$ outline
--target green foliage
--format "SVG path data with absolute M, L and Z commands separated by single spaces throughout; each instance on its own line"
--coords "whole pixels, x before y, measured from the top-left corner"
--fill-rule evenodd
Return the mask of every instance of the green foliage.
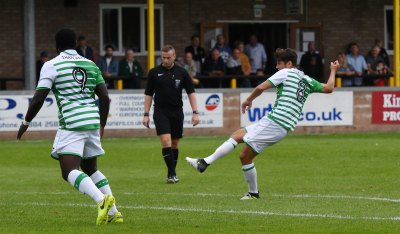
M 165 184 L 166 169 L 161 156 L 161 147 L 158 138 L 105 139 L 102 144 L 108 154 L 98 160 L 99 167 L 109 180 L 121 211 L 125 218 L 125 223 L 96 227 L 97 209 L 93 201 L 62 180 L 58 162 L 49 157 L 52 141 L 0 141 L 0 210 L 3 218 L 0 224 L 0 233 L 398 233 L 400 229 L 400 181 L 399 134 L 382 134 L 292 135 L 265 151 L 255 159 L 257 170 L 261 200 L 239 201 L 247 190 L 238 156 L 242 146 L 209 167 L 205 173 L 200 174 L 186 164 L 184 156 L 203 157 L 213 152 L 227 138 L 219 137 L 186 137 L 181 141 L 179 162 L 177 170 L 181 182 L 175 185 Z

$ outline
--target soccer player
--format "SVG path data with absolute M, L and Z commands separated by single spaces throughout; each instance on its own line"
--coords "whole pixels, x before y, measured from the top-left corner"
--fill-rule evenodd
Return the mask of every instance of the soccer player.
M 246 143 L 243 148 L 240 154 L 240 158 L 245 179 L 248 185 L 248 191 L 240 200 L 259 199 L 259 192 L 257 182 L 257 174 L 253 159 L 266 148 L 278 142 L 284 138 L 289 131 L 293 131 L 299 120 L 303 106 L 310 93 L 316 92 L 325 93 L 330 93 L 334 90 L 335 75 L 339 65 L 338 61 L 332 62 L 330 66 L 331 69 L 329 79 L 325 85 L 308 76 L 296 68 L 297 55 L 295 50 L 289 49 L 278 49 L 275 54 L 277 63 L 276 67 L 279 71 L 255 88 L 247 99 L 241 105 L 243 115 L 252 105 L 252 101 L 257 97 L 262 94 L 264 90 L 275 87 L 277 90 L 277 96 L 275 104 L 271 112 L 257 123 L 238 130 L 233 133 L 229 139 L 216 149 L 214 153 L 203 159 L 186 157 L 186 160 L 189 164 L 200 172 L 204 172 L 209 165 L 230 152 L 240 143 Z
M 123 222 L 123 217 L 116 207 L 114 198 L 107 179 L 97 168 L 97 157 L 105 153 L 101 145 L 100 139 L 103 135 L 107 120 L 109 109 L 109 97 L 105 82 L 98 67 L 91 61 L 79 55 L 76 51 L 76 35 L 71 29 L 63 29 L 55 34 L 56 48 L 59 55 L 53 59 L 45 63 L 41 71 L 39 81 L 34 95 L 18 133 L 17 137 L 18 141 L 28 128 L 30 123 L 40 110 L 50 90 L 52 90 L 56 98 L 59 110 L 59 126 L 54 142 L 51 156 L 59 161 L 63 179 L 67 181 L 79 191 L 90 196 L 98 205 L 97 225 L 115 222 L 119 223 Z M 96 104 L 95 94 L 99 97 L 99 108 Z
M 154 94 L 154 112 L 153 117 L 156 128 L 157 135 L 159 136 L 162 146 L 162 155 L 168 170 L 167 179 L 167 183 L 172 184 L 179 182 L 179 179 L 176 175 L 176 167 L 178 160 L 178 156 L 179 152 L 178 147 L 179 142 L 182 137 L 184 116 L 183 111 L 182 90 L 185 89 L 191 106 L 193 111 L 192 123 L 195 127 L 199 122 L 196 97 L 193 83 L 191 78 L 187 71 L 183 68 L 175 65 L 175 61 L 176 57 L 175 50 L 172 45 L 165 45 L 162 49 L 162 64 L 150 70 L 148 76 L 147 85 L 145 91 L 144 114 L 143 121 L 143 125 L 149 128 L 150 119 L 149 114 Z

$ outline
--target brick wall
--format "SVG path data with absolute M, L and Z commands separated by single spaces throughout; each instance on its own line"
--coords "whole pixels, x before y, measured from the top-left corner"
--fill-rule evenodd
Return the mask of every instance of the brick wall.
M 346 44 L 355 41 L 359 42 L 361 54 L 366 54 L 372 45 L 375 38 L 383 39 L 384 27 L 383 10 L 385 5 L 392 5 L 392 0 L 349 0 L 327 1 L 319 0 L 307 1 L 308 5 L 303 15 L 286 15 L 285 10 L 285 3 L 281 0 L 264 0 L 265 7 L 261 20 L 297 20 L 302 23 L 323 23 L 324 47 L 327 68 L 330 60 L 334 59 L 339 50 L 344 50 Z M 55 56 L 54 35 L 58 29 L 68 27 L 76 31 L 78 35 L 83 34 L 95 51 L 95 55 L 99 56 L 99 41 L 100 37 L 99 24 L 99 4 L 103 3 L 122 4 L 146 4 L 146 0 L 78 0 L 78 7 L 65 7 L 62 0 L 35 0 L 36 48 L 36 58 L 42 50 L 48 51 L 51 56 Z M 155 4 L 164 4 L 164 35 L 165 43 L 171 43 L 176 47 L 178 56 L 182 56 L 184 47 L 190 44 L 190 35 L 199 32 L 200 23 L 204 21 L 229 20 L 255 20 L 253 10 L 254 0 L 213 1 L 209 0 L 156 0 Z M 5 50 L 0 55 L 0 77 L 23 77 L 23 1 L 3 0 L 0 17 L 1 22 L 0 29 L 3 33 L 1 37 L 0 44 Z M 147 56 L 140 56 L 139 60 L 146 69 Z M 21 89 L 22 85 L 13 84 L 9 87 L 15 89 Z

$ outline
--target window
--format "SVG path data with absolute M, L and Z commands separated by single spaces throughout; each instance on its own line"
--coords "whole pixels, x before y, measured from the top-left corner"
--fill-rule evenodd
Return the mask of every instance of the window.
M 393 6 L 385 6 L 384 9 L 384 20 L 385 30 L 384 41 L 385 45 L 384 45 L 387 50 L 388 54 L 393 55 L 393 51 L 394 47 L 393 42 L 394 35 L 393 31 L 394 27 L 393 23 Z
M 147 51 L 147 5 L 143 4 L 131 4 L 127 5 L 113 4 L 100 4 L 100 51 L 104 51 L 104 48 L 108 43 L 115 47 L 114 55 L 123 55 L 126 48 L 131 48 L 138 54 L 146 55 Z M 163 9 L 162 5 L 155 5 L 154 19 L 155 23 L 155 50 L 160 51 L 163 44 Z

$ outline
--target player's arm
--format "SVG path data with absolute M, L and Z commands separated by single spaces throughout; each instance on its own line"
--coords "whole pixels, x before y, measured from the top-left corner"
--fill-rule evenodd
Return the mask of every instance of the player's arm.
M 94 90 L 99 99 L 99 103 L 100 121 L 100 137 L 103 137 L 104 131 L 104 129 L 107 123 L 107 117 L 108 119 L 110 101 L 107 88 L 106 87 L 105 83 L 99 83 L 101 84 L 97 84 L 95 90 Z
M 336 73 L 339 67 L 340 66 L 338 61 L 337 60 L 333 62 L 332 61 L 330 65 L 330 69 L 331 69 L 329 78 L 326 84 L 322 84 L 322 93 L 332 93 L 334 88 L 335 80 Z
M 19 140 L 29 127 L 29 122 L 31 122 L 40 110 L 46 98 L 49 93 L 50 89 L 38 89 L 40 90 L 36 90 L 31 102 L 29 106 L 23 122 L 22 122 L 17 135 L 17 139 Z
M 274 86 L 271 81 L 267 80 L 266 80 L 255 88 L 253 90 L 249 97 L 242 103 L 242 113 L 244 114 L 246 110 L 251 108 L 252 104 L 252 101 L 260 95 L 266 90 L 270 88 L 273 88 Z
M 197 107 L 197 100 L 194 92 L 193 92 L 189 94 L 188 93 L 189 102 L 192 108 L 193 112 L 192 118 L 192 122 L 193 126 L 194 126 L 198 125 L 199 121 L 199 115 Z

